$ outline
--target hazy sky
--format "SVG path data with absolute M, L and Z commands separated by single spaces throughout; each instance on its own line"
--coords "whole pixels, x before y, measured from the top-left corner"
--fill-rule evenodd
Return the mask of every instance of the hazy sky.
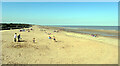
M 118 25 L 118 3 L 116 2 L 3 2 L 2 5 L 2 21 L 5 22 L 9 23 L 10 22 L 25 23 L 42 24 L 59 25 L 57 24 L 64 25 L 92 25 L 99 26 L 97 25 L 107 26 L 111 26 Z

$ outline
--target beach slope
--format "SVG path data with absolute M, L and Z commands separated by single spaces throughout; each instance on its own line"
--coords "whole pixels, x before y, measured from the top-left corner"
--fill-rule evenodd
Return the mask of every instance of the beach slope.
M 62 31 L 62 30 L 58 32 L 52 32 L 56 29 L 55 28 L 47 27 L 47 28 L 40 26 L 33 26 L 31 31 L 30 32 L 24 31 L 26 32 L 19 32 L 19 29 L 11 30 L 6 30 L 0 31 L 1 34 L 2 32 L 2 39 L 0 40 L 2 43 L 2 64 L 118 64 L 118 40 L 117 38 L 105 37 L 103 36 L 93 37 L 87 34 L 81 34 L 70 32 Z M 13 42 L 14 37 L 14 33 L 20 34 L 22 39 L 21 38 L 22 42 Z M 48 36 L 52 36 L 51 37 L 55 36 L 57 42 L 51 39 L 48 39 Z M 34 44 L 33 42 L 33 38 L 35 38 L 36 42 Z M 48 35 L 48 32 L 52 34 L 50 35 Z M 43 31 L 41 30 L 44 29 Z M 27 27 L 26 29 L 28 29 Z

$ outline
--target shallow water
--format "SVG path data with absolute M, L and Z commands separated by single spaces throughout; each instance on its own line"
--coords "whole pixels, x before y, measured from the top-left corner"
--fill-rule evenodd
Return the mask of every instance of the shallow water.
M 66 31 L 69 30 L 70 31 L 69 29 L 72 29 L 72 32 L 77 32 L 77 33 L 98 34 L 103 36 L 118 36 L 118 34 L 116 33 L 97 32 L 97 31 L 96 32 L 94 31 L 93 33 L 92 31 L 80 31 L 80 30 L 79 31 L 76 31 L 76 29 L 95 29 L 95 30 L 112 30 L 112 31 L 114 30 L 114 31 L 118 31 L 118 27 L 117 26 L 105 26 L 103 27 L 103 26 L 82 26 L 80 27 L 80 26 L 79 27 L 70 27 L 70 26 L 69 27 L 65 27 L 65 29 Z M 75 30 L 75 31 L 74 31 Z
M 54 26 L 54 27 L 64 27 L 65 31 L 77 32 L 77 33 L 98 34 L 103 36 L 118 36 L 118 34 L 116 33 L 97 32 L 97 31 L 96 32 L 94 31 L 93 33 L 92 31 L 84 31 L 82 30 L 81 32 L 80 29 L 93 29 L 93 30 L 111 30 L 111 32 L 113 31 L 117 31 L 120 30 L 120 26 L 70 26 L 70 25 L 49 25 L 49 26 Z M 69 29 L 72 29 L 72 30 L 69 30 Z M 78 30 L 77 29 L 78 29 Z M 77 30 L 77 31 L 76 31 Z
M 119 27 L 117 26 L 62 26 L 69 29 L 79 29 L 77 28 L 82 29 L 90 29 L 103 30 L 119 30 L 120 26 Z
M 104 36 L 119 36 L 116 34 L 109 34 L 101 32 L 93 32 L 81 31 L 76 31 L 77 33 L 81 33 L 94 34 L 98 34 Z

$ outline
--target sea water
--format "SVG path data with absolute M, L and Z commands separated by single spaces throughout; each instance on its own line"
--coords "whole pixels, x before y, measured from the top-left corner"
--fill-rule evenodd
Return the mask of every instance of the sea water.
M 98 32 L 96 31 L 97 32 L 93 31 L 95 32 L 89 31 L 79 31 L 81 30 L 77 31 L 79 30 L 75 31 L 73 30 L 80 29 L 89 29 L 102 30 L 107 30 L 116 31 L 120 30 L 120 25 L 119 27 L 117 26 L 64 26 L 60 25 L 55 27 L 65 27 L 63 28 L 67 31 L 69 29 L 72 29 L 72 32 L 82 33 L 93 34 L 98 34 L 104 36 L 118 36 L 118 34 L 114 33 L 110 33 L 102 32 Z M 55 26 L 55 25 L 54 24 L 54 26 Z M 69 30 L 69 31 L 70 31 L 71 30 Z

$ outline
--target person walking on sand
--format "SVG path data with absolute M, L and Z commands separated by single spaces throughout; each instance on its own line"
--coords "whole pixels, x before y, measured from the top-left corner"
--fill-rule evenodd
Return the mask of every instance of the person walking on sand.
M 33 43 L 35 43 L 35 38 L 33 38 Z
M 16 42 L 17 34 L 16 32 L 14 35 L 14 42 Z
M 20 42 L 20 33 L 18 36 L 18 42 Z

